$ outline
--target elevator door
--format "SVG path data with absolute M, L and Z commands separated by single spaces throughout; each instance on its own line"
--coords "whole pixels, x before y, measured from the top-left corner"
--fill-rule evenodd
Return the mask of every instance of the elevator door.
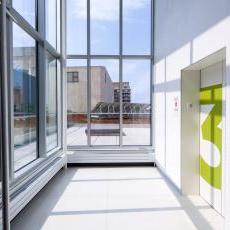
M 219 212 L 222 213 L 222 145 L 222 90 L 223 68 L 223 63 L 221 62 L 201 70 L 201 77 L 200 100 L 200 195 Z

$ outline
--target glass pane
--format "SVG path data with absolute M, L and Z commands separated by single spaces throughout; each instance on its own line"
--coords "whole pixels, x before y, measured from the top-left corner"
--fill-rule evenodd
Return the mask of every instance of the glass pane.
M 151 0 L 124 0 L 123 3 L 123 37 L 123 50 L 124 54 L 150 54 L 151 24 Z
M 120 131 L 119 124 L 119 115 L 120 107 L 119 98 L 117 101 L 117 88 L 119 89 L 119 60 L 92 60 L 91 63 L 91 134 L 91 145 L 119 145 L 119 135 Z
M 123 102 L 123 145 L 149 145 L 151 144 L 150 140 L 151 116 L 150 83 L 150 60 L 123 60 L 123 84 L 126 84 L 128 89 L 127 93 L 130 95 L 130 102 Z
M 86 60 L 68 60 L 67 63 L 67 145 L 87 145 L 87 69 L 86 64 L 87 66 Z
M 37 95 L 36 63 L 36 44 L 34 39 L 33 39 L 24 31 L 15 24 L 13 24 L 13 71 L 14 87 L 13 91 L 14 95 L 14 166 L 15 170 L 19 169 L 35 159 L 36 159 L 37 155 L 37 114 L 36 116 L 37 105 L 36 101 Z
M 87 54 L 87 0 L 68 0 L 67 3 L 67 54 Z
M 46 131 L 47 139 L 46 137 L 47 152 L 53 149 L 58 146 L 58 138 L 57 117 L 57 59 L 47 52 L 46 55 L 46 64 L 47 68 L 46 81 Z
M 61 46 L 61 1 L 59 0 L 57 0 L 57 43 L 56 47 L 58 52 L 60 52 Z
M 57 44 L 57 4 L 56 0 L 47 0 L 45 1 L 46 3 L 46 37 L 47 41 L 54 47 L 56 48 Z
M 36 8 L 36 1 L 34 0 L 13 0 L 13 2 L 12 3 L 15 10 L 19 12 L 18 13 L 24 17 L 24 19 L 28 21 L 34 28 L 35 26 Z
M 119 0 L 108 0 L 104 1 L 98 0 L 91 0 L 91 50 L 92 54 L 119 54 Z

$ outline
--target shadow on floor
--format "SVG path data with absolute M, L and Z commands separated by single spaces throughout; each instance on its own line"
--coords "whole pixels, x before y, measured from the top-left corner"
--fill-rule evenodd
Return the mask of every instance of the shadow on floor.
M 163 213 L 169 211 L 184 211 L 192 222 L 196 229 L 204 230 L 203 226 L 206 226 L 205 230 L 213 229 L 210 225 L 208 221 L 204 218 L 200 212 L 201 209 L 210 209 L 210 205 L 194 205 L 189 198 L 181 195 L 170 182 L 165 179 L 164 176 L 159 173 L 156 175 L 143 177 L 138 177 L 134 175 L 134 177 L 124 177 L 119 176 L 111 178 L 107 178 L 99 174 L 95 177 L 92 168 L 92 175 L 88 178 L 83 177 L 81 180 L 81 174 L 77 168 L 71 168 L 66 170 L 61 170 L 39 193 L 20 213 L 12 222 L 11 226 L 13 230 L 34 230 L 42 229 L 42 227 L 50 216 L 69 216 L 67 215 L 75 216 L 97 214 L 132 213 L 162 212 Z M 102 209 L 98 210 L 97 208 L 88 210 L 67 211 L 54 211 L 54 209 L 67 187 L 70 183 L 103 182 L 115 182 L 119 183 L 119 181 L 125 183 L 125 181 L 129 182 L 142 181 L 159 181 L 160 179 L 163 182 L 171 192 L 178 202 L 180 206 L 173 206 L 142 208 L 130 208 Z M 76 175 L 80 175 L 80 179 L 76 179 Z M 95 186 L 100 186 L 100 184 L 95 184 Z M 33 226 L 33 229 L 32 228 L 27 226 Z M 90 222 L 90 216 L 88 218 Z

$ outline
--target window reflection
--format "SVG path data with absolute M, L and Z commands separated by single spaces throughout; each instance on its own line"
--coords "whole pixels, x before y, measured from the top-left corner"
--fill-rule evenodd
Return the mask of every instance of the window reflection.
M 37 105 L 36 101 L 37 93 L 36 62 L 36 44 L 34 39 L 33 39 L 24 31 L 15 24 L 13 24 L 13 76 L 14 86 L 13 90 L 14 100 L 14 165 L 15 171 L 37 158 Z
M 56 58 L 47 52 L 46 53 L 46 67 L 47 71 L 46 80 L 46 131 L 47 139 L 46 137 L 47 152 L 48 152 L 58 146 L 58 140 L 57 119 L 57 62 Z

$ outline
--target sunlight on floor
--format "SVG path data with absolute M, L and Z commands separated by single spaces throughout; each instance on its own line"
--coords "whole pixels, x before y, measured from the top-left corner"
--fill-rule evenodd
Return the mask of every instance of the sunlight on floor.
M 23 230 L 34 230 L 41 229 L 48 230 L 55 229 L 105 230 L 112 229 L 117 230 L 130 229 L 134 230 L 171 229 L 223 229 L 223 218 L 198 196 L 188 197 L 181 196 L 165 179 L 155 168 L 149 167 L 126 167 L 124 168 L 71 168 L 61 172 L 42 191 L 16 218 L 12 224 L 12 229 Z

